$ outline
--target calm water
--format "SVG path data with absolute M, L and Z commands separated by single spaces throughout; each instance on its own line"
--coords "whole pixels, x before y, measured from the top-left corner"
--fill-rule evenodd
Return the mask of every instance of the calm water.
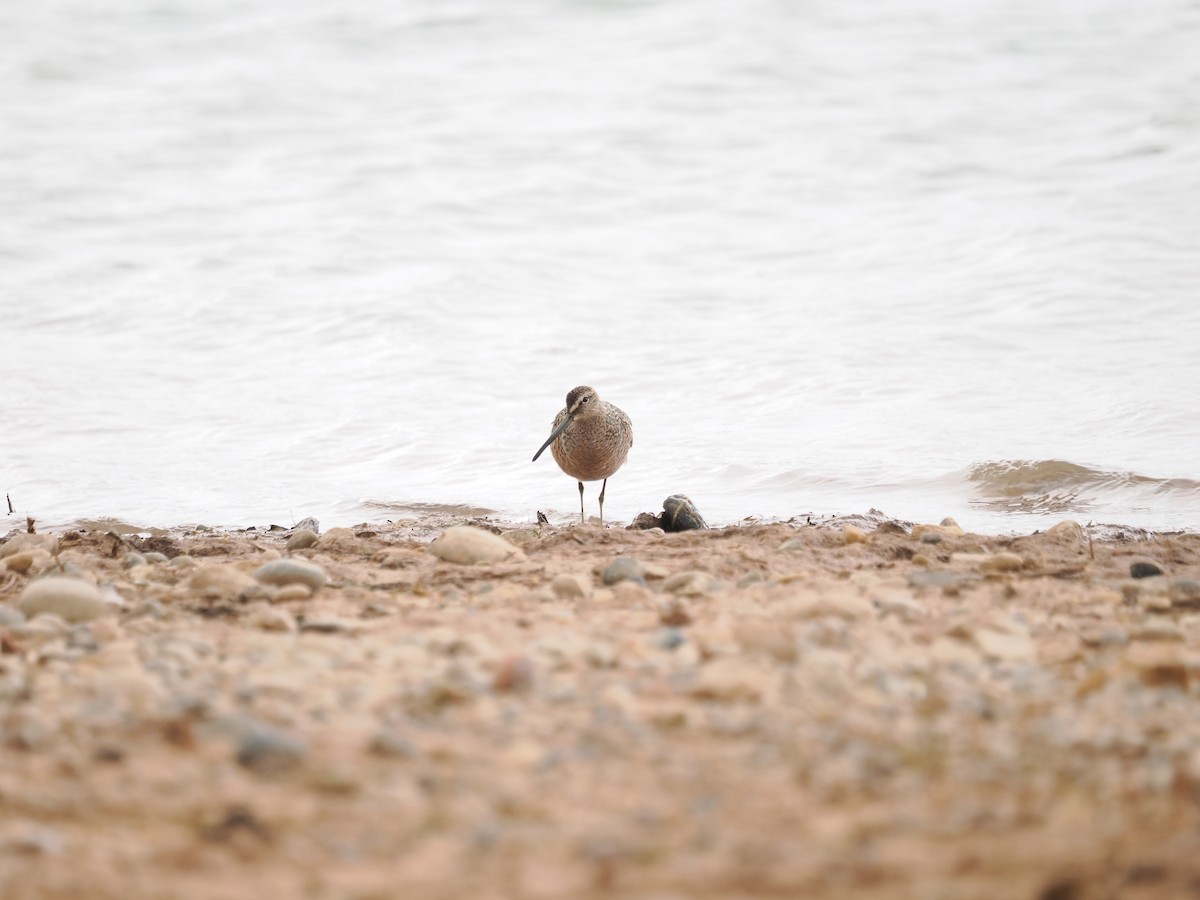
M 546 457 L 529 463 L 570 387 L 590 383 L 634 418 L 636 445 L 606 497 L 609 517 L 627 520 L 675 492 L 687 492 L 711 521 L 879 510 L 919 521 L 953 515 L 968 528 L 1023 532 L 1067 517 L 1166 528 L 1200 528 L 1200 5 L 1195 0 L 984 2 L 980 0 L 721 0 L 112 0 L 43 0 L 0 7 L 0 486 L 18 511 L 48 525 L 107 515 L 140 525 L 285 523 L 312 514 L 326 526 L 395 518 L 423 504 L 459 504 L 527 520 L 540 508 L 565 521 L 576 507 L 576 486 Z

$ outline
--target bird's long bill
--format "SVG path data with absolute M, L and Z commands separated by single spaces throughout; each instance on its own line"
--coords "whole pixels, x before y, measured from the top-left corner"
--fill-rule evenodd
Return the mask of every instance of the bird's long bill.
M 540 456 L 568 426 L 572 420 L 569 414 L 564 420 L 551 434 L 535 454 L 532 461 L 536 461 Z

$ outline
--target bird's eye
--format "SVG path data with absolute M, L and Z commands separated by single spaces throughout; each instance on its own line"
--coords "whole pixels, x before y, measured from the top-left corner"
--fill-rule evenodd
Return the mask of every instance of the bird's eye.
M 582 400 L 583 403 L 589 402 L 590 398 L 590 397 L 585 396 Z

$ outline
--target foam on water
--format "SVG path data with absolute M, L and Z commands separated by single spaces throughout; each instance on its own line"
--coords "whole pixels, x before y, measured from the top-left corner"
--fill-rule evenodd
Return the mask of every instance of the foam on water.
M 326 526 L 401 517 L 422 504 L 569 520 L 578 494 L 549 459 L 528 463 L 570 387 L 590 383 L 634 418 L 636 446 L 606 495 L 606 513 L 625 521 L 677 491 L 691 495 L 709 522 L 879 509 L 908 520 L 953 516 L 977 530 L 1025 530 L 1062 515 L 1161 528 L 1197 528 L 1200 236 L 1200 123 L 1191 89 L 1200 79 L 1200 8 L 1186 0 L 1148 0 L 1132 15 L 1126 4 L 1043 0 L 1004 5 L 911 0 L 896 5 L 652 0 L 637 3 L 260 0 L 256 3 L 51 0 L 0 10 L 0 30 L 10 38 L 0 102 L 0 484 L 17 509 L 0 527 L 110 517 L 141 525 L 282 523 L 313 515 Z

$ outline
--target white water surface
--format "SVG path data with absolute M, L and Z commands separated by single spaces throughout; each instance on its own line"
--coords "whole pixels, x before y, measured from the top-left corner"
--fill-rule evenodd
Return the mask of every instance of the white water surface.
M 282 524 L 315 515 L 324 527 L 400 517 L 425 504 L 472 506 L 515 520 L 576 515 L 578 491 L 548 455 L 530 463 L 570 387 L 588 383 L 633 417 L 636 439 L 628 464 L 609 484 L 605 513 L 623 522 L 682 491 L 711 521 L 879 510 L 913 521 L 953 516 L 975 531 L 1028 531 L 1067 517 L 1164 529 L 1200 528 L 1200 6 L 1193 1 L 975 0 L 172 0 L 39 0 L 0 11 L 0 486 L 15 506 L 0 528 L 111 517 L 141 526 Z

